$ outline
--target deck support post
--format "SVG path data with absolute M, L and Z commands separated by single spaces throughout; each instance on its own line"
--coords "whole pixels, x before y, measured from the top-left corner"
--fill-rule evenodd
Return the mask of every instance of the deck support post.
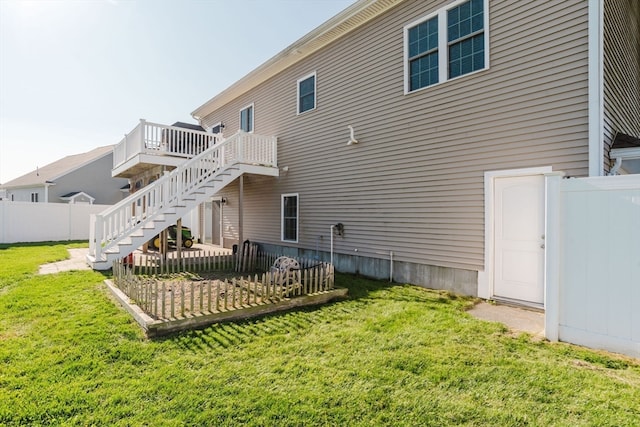
M 178 265 L 181 265 L 182 257 L 182 218 L 178 218 L 176 224 L 176 253 Z
M 244 175 L 239 176 L 239 202 L 238 213 L 239 217 L 238 228 L 238 240 L 239 238 L 238 247 L 240 251 L 244 240 L 243 231 L 243 209 L 244 187 Z

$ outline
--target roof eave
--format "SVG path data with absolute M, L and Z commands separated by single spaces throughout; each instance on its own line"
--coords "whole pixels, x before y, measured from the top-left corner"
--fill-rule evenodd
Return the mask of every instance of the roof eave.
M 377 17 L 405 0 L 360 0 L 355 3 L 307 34 L 261 65 L 220 93 L 206 102 L 191 113 L 195 120 L 199 121 L 222 106 L 296 63 L 364 24 Z
M 106 145 L 107 146 L 97 147 L 96 149 L 100 148 L 104 148 L 106 151 L 91 158 L 59 174 L 52 177 L 47 181 L 55 181 L 88 165 L 92 163 L 101 159 L 106 156 L 113 155 L 113 149 L 116 144 Z M 106 150 L 108 146 L 112 149 Z

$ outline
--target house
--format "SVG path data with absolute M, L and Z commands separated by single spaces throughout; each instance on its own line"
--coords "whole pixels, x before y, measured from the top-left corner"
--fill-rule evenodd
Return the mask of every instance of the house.
M 544 301 L 546 179 L 551 175 L 594 176 L 635 171 L 637 146 L 620 145 L 623 139 L 633 145 L 640 136 L 640 3 L 630 0 L 570 0 L 559 2 L 512 2 L 485 0 L 359 0 L 193 111 L 202 131 L 142 122 L 114 149 L 114 174 L 144 183 L 121 207 L 97 216 L 89 261 L 98 269 L 108 268 L 112 260 L 136 248 L 158 230 L 195 211 L 201 226 L 219 230 L 222 245 L 229 247 L 248 239 L 269 250 L 311 258 L 332 259 L 339 270 L 541 307 Z M 171 149 L 167 135 L 176 133 L 198 142 L 182 149 Z
M 4 191 L 4 199 L 14 201 L 46 203 L 82 203 L 112 205 L 123 199 L 123 192 L 122 187 L 128 184 L 127 179 L 112 179 L 111 172 L 113 161 L 113 145 L 96 148 L 85 153 L 67 156 L 59 160 L 37 169 L 6 183 L 0 187 L 0 191 Z

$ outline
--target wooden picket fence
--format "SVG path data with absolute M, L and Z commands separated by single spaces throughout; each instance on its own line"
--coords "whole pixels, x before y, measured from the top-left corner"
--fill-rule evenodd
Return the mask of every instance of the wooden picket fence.
M 131 262 L 120 261 L 113 264 L 113 275 L 115 284 L 121 290 L 153 319 L 166 320 L 236 310 L 257 305 L 275 303 L 289 298 L 325 292 L 334 289 L 334 268 L 332 264 L 304 259 L 296 259 L 301 267 L 297 270 L 281 271 L 270 269 L 278 256 L 271 254 L 255 254 L 250 264 L 254 270 L 264 272 L 224 278 L 235 271 L 243 262 L 233 255 L 210 256 L 188 262 L 183 258 L 184 263 L 161 274 L 149 265 L 136 265 L 136 258 Z M 196 273 L 206 271 L 210 273 L 219 272 L 220 279 L 204 279 Z M 248 261 L 243 268 L 250 267 Z

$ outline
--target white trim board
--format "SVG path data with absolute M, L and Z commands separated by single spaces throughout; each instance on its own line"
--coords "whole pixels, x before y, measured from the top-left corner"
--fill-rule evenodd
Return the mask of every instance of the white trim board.
M 484 233 L 484 271 L 478 271 L 478 287 L 477 296 L 481 298 L 488 299 L 493 298 L 493 289 L 494 285 L 493 281 L 494 249 L 493 235 L 494 231 L 494 211 L 493 213 L 495 199 L 494 190 L 494 182 L 495 178 L 510 177 L 532 175 L 544 175 L 552 172 L 551 166 L 493 171 L 487 171 L 484 175 L 484 188 L 485 202 L 484 206 L 485 212 L 484 218 L 485 222 Z
M 603 76 L 604 72 L 603 57 L 603 0 L 589 0 L 588 5 L 588 121 L 588 146 L 589 150 L 588 157 L 589 176 L 604 176 L 604 87 Z

